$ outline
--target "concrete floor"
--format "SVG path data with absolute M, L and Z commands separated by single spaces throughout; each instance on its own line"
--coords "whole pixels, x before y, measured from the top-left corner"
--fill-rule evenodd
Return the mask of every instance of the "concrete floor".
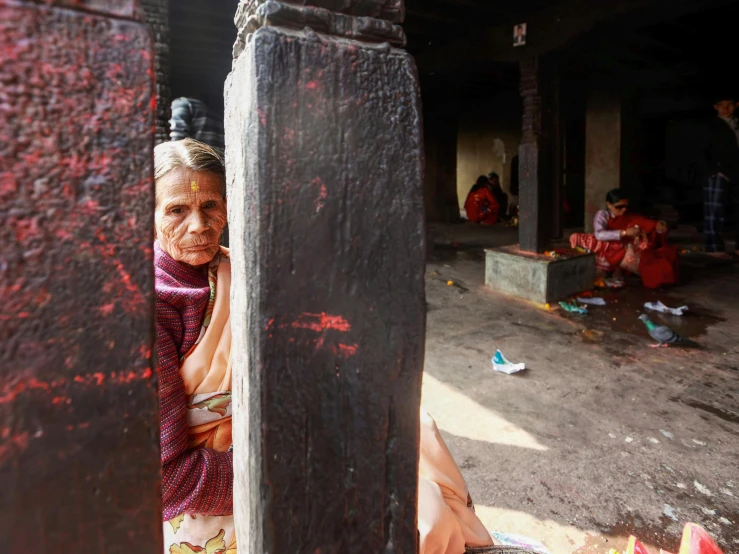
M 666 291 L 646 291 L 636 283 L 622 291 L 602 294 L 609 306 L 592 308 L 589 316 L 573 316 L 554 309 L 549 311 L 493 293 L 484 287 L 482 246 L 516 242 L 516 229 L 461 227 L 431 229 L 437 245 L 430 255 L 427 271 L 428 324 L 423 406 L 434 416 L 466 478 L 480 517 L 490 529 L 527 535 L 543 542 L 553 554 L 608 553 L 611 548 L 623 549 L 630 533 L 637 534 L 646 545 L 676 552 L 683 524 L 692 520 L 707 528 L 727 554 L 739 551 L 739 265 L 721 264 L 696 253 L 683 258 L 683 285 Z M 701 343 L 701 350 L 651 349 L 649 336 L 637 318 L 644 302 L 659 299 L 669 306 L 690 305 L 689 315 L 653 317 Z M 494 372 L 490 359 L 498 347 L 514 362 L 526 362 L 527 371 L 511 376 Z

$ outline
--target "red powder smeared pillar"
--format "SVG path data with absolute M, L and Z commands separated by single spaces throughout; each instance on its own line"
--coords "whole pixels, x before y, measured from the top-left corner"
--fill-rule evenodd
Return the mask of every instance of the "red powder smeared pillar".
M 158 403 L 151 363 L 153 316 L 152 224 L 153 48 L 145 26 L 134 21 L 139 11 L 135 0 L 93 0 L 34 2 L 0 0 L 0 106 L 0 188 L 0 411 L 0 514 L 0 530 L 6 550 L 14 552 L 118 552 L 162 554 L 159 486 Z

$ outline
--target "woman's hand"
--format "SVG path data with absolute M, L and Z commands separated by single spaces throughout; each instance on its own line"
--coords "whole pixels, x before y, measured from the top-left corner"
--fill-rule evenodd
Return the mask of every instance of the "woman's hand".
M 623 231 L 623 235 L 621 235 L 625 238 L 629 238 L 631 239 L 636 237 L 640 234 L 640 230 L 639 227 L 633 226 L 635 227 L 630 227 Z
M 667 232 L 668 228 L 667 222 L 663 221 L 659 221 L 656 227 L 656 232 L 661 234 Z

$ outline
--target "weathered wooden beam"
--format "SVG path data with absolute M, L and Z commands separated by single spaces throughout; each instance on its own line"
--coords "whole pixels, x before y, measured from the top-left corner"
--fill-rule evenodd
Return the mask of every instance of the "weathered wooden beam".
M 232 304 L 234 391 L 235 514 L 240 548 L 248 552 L 415 553 L 417 546 L 416 512 L 419 409 L 425 322 L 424 280 L 423 157 L 419 92 L 413 58 L 387 43 L 403 44 L 404 37 L 397 23 L 403 8 L 401 0 L 313 0 L 304 6 L 272 1 L 242 4 L 237 16 L 239 31 L 233 71 L 227 83 L 226 151 L 233 269 Z
M 153 289 L 153 46 L 146 25 L 130 20 L 138 13 L 137 2 L 94 0 L 38 3 L 0 0 L 0 205 L 0 533 L 7 551 L 39 554 L 57 551 L 162 554 L 158 399 L 152 365 L 154 314 Z
M 551 221 L 551 238 L 558 239 L 562 237 L 564 230 L 564 221 L 563 204 L 565 197 L 564 183 L 565 127 L 562 112 L 562 88 L 560 79 L 555 79 L 551 84 L 550 108 L 551 112 L 550 118 L 551 132 L 550 148 L 551 162 L 551 190 L 550 199 Z

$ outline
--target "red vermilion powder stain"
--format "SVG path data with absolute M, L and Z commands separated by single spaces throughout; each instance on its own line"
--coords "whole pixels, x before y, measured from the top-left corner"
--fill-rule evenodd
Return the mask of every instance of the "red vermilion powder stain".
M 10 438 L 2 443 L 0 443 L 0 461 L 4 460 L 10 452 L 12 447 L 21 451 L 27 448 L 29 440 L 29 432 L 25 432 Z
M 349 323 L 341 316 L 330 315 L 325 313 L 315 314 L 307 313 L 303 313 L 296 321 L 291 324 L 293 328 L 309 329 L 317 332 L 321 332 L 330 329 L 345 332 L 350 331 L 351 327 Z
M 358 347 L 356 344 L 350 345 L 339 344 L 339 349 L 340 353 L 346 357 L 350 357 L 355 355 L 357 353 Z

